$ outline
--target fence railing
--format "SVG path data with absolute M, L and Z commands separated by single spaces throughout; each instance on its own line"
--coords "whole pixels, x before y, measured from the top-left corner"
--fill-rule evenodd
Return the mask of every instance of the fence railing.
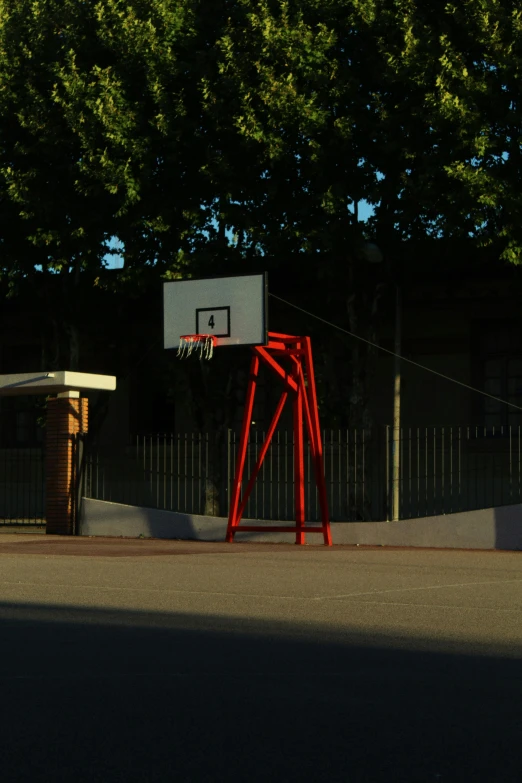
M 207 433 L 161 434 L 136 437 L 131 445 L 123 448 L 105 447 L 87 447 L 85 455 L 85 470 L 83 484 L 85 496 L 97 499 L 134 505 L 199 514 L 208 513 L 220 513 L 219 503 L 228 495 L 226 483 L 228 474 L 226 463 L 226 445 L 217 441 Z
M 450 427 L 403 427 L 395 444 L 392 427 L 323 431 L 324 466 L 330 513 L 332 521 L 373 521 L 389 519 L 393 485 L 393 451 L 396 446 L 400 456 L 399 494 L 401 519 L 431 516 L 522 502 L 522 444 L 520 427 L 506 427 L 494 430 L 475 427 Z M 217 436 L 201 433 L 139 436 L 126 448 L 88 447 L 85 456 L 84 495 L 97 499 L 196 514 L 227 515 L 239 438 L 236 432 L 227 431 Z M 292 432 L 276 433 L 245 510 L 246 519 L 291 520 L 294 513 L 294 461 Z M 305 448 L 305 491 L 307 520 L 314 521 L 320 517 L 310 452 Z M 254 468 L 265 434 L 253 431 L 247 448 L 247 474 Z
M 0 449 L 0 526 L 13 525 L 40 525 L 45 523 L 45 464 L 43 448 L 16 448 Z
M 323 431 L 324 464 L 330 514 L 333 521 L 384 520 L 390 517 L 390 503 L 393 492 L 392 468 L 394 444 L 400 453 L 399 495 L 401 519 L 432 516 L 522 502 L 522 433 L 520 427 L 504 427 L 488 430 L 481 427 L 424 427 L 403 428 L 395 445 L 392 427 Z M 81 485 L 84 496 L 117 502 L 196 514 L 227 515 L 239 435 L 226 430 L 218 436 L 200 433 L 141 436 L 124 448 L 102 448 L 86 444 Z M 43 524 L 45 516 L 45 472 L 44 449 L 40 448 L 0 449 L 0 525 Z M 276 434 L 245 510 L 245 517 L 272 520 L 291 520 L 294 511 L 293 478 L 294 474 L 292 433 L 283 431 Z M 319 519 L 319 508 L 309 451 L 305 452 L 307 518 L 312 521 Z M 247 469 L 253 469 L 265 433 L 253 432 L 247 452 Z
M 334 521 L 350 521 L 379 519 L 384 512 L 384 498 L 379 490 L 383 483 L 381 452 L 382 442 L 375 438 L 370 430 L 354 429 L 348 430 L 326 430 L 322 432 L 324 466 L 330 517 Z M 278 432 L 275 436 L 245 509 L 245 518 L 289 521 L 294 518 L 294 457 L 292 432 Z M 320 519 L 319 502 L 309 444 L 305 444 L 305 498 L 307 519 L 314 522 Z M 264 439 L 264 432 L 254 432 L 248 447 L 246 469 L 249 476 L 255 464 Z M 233 431 L 230 435 L 230 450 L 234 466 L 239 437 Z
M 206 433 L 199 433 L 140 436 L 126 449 L 92 448 L 87 450 L 84 490 L 87 497 L 109 501 L 196 514 L 227 515 L 239 438 L 235 432 L 229 431 L 216 438 Z M 323 432 L 325 471 L 331 518 L 348 520 L 381 518 L 385 498 L 374 491 L 378 483 L 374 479 L 380 460 L 372 460 L 378 442 L 365 430 L 339 431 Z M 274 438 L 245 510 L 245 517 L 263 519 L 293 519 L 293 489 L 294 461 L 292 432 L 277 432 Z M 319 506 L 308 445 L 305 454 L 307 518 L 313 520 L 319 519 Z M 248 474 L 253 468 L 264 439 L 264 432 L 254 432 L 248 446 L 247 457 Z
M 482 427 L 421 427 L 401 429 L 399 441 L 400 461 L 401 466 L 399 484 L 400 508 L 400 518 L 424 517 L 498 506 L 522 502 L 522 491 L 521 428 L 509 426 L 486 430 Z M 387 441 L 393 447 L 393 428 L 387 428 Z M 387 490 L 388 498 L 392 489 L 391 473 L 388 473 Z

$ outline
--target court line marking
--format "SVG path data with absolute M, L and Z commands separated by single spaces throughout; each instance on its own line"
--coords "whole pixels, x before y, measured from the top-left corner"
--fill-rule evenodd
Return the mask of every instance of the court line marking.
M 39 582 L 35 583 L 18 581 L 1 581 L 0 586 L 28 587 L 66 589 L 78 589 L 94 591 L 115 592 L 137 592 L 141 593 L 214 596 L 238 598 L 249 598 L 269 600 L 285 600 L 301 602 L 308 602 L 335 601 L 366 596 L 375 596 L 401 592 L 412 592 L 453 588 L 493 585 L 499 585 L 515 583 L 522 583 L 522 578 L 506 580 L 496 580 L 410 587 L 365 591 L 346 594 L 315 596 L 295 596 L 267 594 L 266 593 L 254 594 L 239 592 L 202 591 L 184 590 L 163 587 L 155 588 L 121 586 L 105 586 L 95 585 Z M 363 603 L 377 603 L 375 602 L 359 602 Z M 414 606 L 419 604 L 406 604 Z
M 501 612 L 508 613 L 522 613 L 522 606 L 518 608 L 500 608 L 481 606 L 444 605 L 438 604 L 413 603 L 390 601 L 354 601 L 349 602 L 361 606 L 391 606 L 408 607 L 413 609 L 418 608 L 427 608 L 434 609 L 453 610 L 461 612 L 466 611 L 488 611 L 497 613 Z
M 263 593 L 259 594 L 254 594 L 239 592 L 230 592 L 182 590 L 164 587 L 153 588 L 141 587 L 119 586 L 105 586 L 95 585 L 42 582 L 35 583 L 18 581 L 1 581 L 0 586 L 30 587 L 47 588 L 61 588 L 89 590 L 111 592 L 134 592 L 158 594 L 165 594 L 170 593 L 184 595 L 224 596 L 236 598 L 275 599 L 282 599 L 298 601 L 320 600 L 315 596 L 295 596 L 267 594 Z
M 447 584 L 397 588 L 382 590 L 377 590 L 344 594 L 321 597 L 314 600 L 324 600 L 327 598 L 335 600 L 368 595 L 379 595 L 400 592 L 409 592 L 431 590 L 474 586 L 493 585 L 516 583 L 522 582 L 522 577 L 517 579 L 501 580 L 493 580 L 485 581 Z

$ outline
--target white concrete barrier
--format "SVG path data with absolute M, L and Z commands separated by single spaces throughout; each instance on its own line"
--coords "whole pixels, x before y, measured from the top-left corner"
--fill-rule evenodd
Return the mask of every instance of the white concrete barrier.
M 522 550 L 522 505 L 507 506 L 396 522 L 332 522 L 332 536 L 334 544 L 443 548 Z M 184 540 L 224 541 L 226 526 L 226 518 L 186 514 L 82 498 L 79 534 L 87 536 L 110 536 L 166 538 Z M 294 534 L 263 532 L 238 532 L 237 541 L 295 542 Z M 321 534 L 311 533 L 306 536 L 308 544 L 322 544 Z M 254 520 L 254 524 L 270 526 L 279 523 Z

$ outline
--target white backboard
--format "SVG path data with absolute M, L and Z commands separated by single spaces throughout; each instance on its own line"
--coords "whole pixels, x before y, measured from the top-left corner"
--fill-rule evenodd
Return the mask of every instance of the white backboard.
M 168 349 L 179 348 L 180 336 L 190 334 L 212 334 L 217 337 L 217 346 L 244 345 L 264 345 L 267 341 L 267 275 L 263 274 L 166 282 L 163 289 L 164 347 Z

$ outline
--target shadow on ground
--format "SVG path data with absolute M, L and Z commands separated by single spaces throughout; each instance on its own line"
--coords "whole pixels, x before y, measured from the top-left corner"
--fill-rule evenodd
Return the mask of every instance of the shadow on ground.
M 509 505 L 494 509 L 495 527 L 495 544 L 494 548 L 500 550 L 513 550 L 517 551 L 522 550 L 522 527 L 520 523 L 521 509 L 521 505 Z
M 148 614 L 0 603 L 1 765 L 1 781 L 147 781 L 307 781 L 453 783 L 480 781 L 509 783 L 522 780 L 520 745 L 522 729 L 520 661 L 514 658 L 486 656 L 479 650 L 462 654 L 430 650 L 427 640 L 368 638 L 354 632 L 327 635 L 322 629 L 178 614 Z

